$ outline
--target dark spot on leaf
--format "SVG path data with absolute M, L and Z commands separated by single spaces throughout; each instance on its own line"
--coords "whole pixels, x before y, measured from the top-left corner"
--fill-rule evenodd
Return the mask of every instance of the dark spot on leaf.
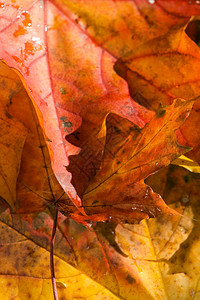
M 12 94 L 10 95 L 9 95 L 8 99 L 9 97 L 9 104 L 12 105 L 13 104 L 12 100 L 13 96 Z
M 61 122 L 62 121 L 65 121 L 67 118 L 64 116 L 60 117 Z
M 67 121 L 67 117 L 63 116 L 61 117 L 60 118 L 61 122 L 62 120 L 62 127 L 64 128 L 68 128 L 72 127 L 72 123 L 69 121 Z
M 6 111 L 5 112 L 6 117 L 8 117 L 10 119 L 14 118 Z
M 185 253 L 181 253 L 179 256 L 179 259 L 184 262 L 186 260 L 186 256 Z
M 9 282 L 6 284 L 7 288 L 10 288 L 12 286 L 11 282 Z
M 92 203 L 92 205 L 93 205 L 99 202 L 98 200 L 94 200 Z
M 136 281 L 133 277 L 128 274 L 128 277 L 127 275 L 126 280 L 129 282 L 127 283 L 134 284 Z
M 182 248 L 186 249 L 190 247 L 189 246 L 188 242 L 186 242 L 182 244 Z
M 122 152 L 122 154 L 124 154 L 126 150 L 127 149 L 123 149 Z
M 165 109 L 158 109 L 156 113 L 156 117 L 158 118 L 163 117 L 166 111 Z
M 110 262 L 114 267 L 116 269 L 117 269 L 119 265 L 118 264 L 117 262 L 111 259 Z
M 63 122 L 62 126 L 65 127 L 70 128 L 68 127 L 72 127 L 72 123 L 69 121 L 67 122 Z
M 118 127 L 114 126 L 115 131 L 117 134 L 121 133 L 121 131 Z
M 67 94 L 66 93 L 66 89 L 63 87 L 60 88 L 60 93 L 63 95 Z
M 190 176 L 188 174 L 184 176 L 183 177 L 183 178 L 185 182 L 185 183 L 189 183 L 191 180 Z

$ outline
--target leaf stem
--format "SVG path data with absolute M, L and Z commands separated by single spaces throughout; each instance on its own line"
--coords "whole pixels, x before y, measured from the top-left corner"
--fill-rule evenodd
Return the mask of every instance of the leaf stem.
M 54 221 L 53 226 L 51 238 L 50 243 L 50 259 L 51 277 L 53 290 L 54 300 L 59 300 L 58 297 L 56 283 L 55 277 L 54 262 L 54 243 L 56 231 L 57 223 L 58 209 L 56 205 L 55 210 Z

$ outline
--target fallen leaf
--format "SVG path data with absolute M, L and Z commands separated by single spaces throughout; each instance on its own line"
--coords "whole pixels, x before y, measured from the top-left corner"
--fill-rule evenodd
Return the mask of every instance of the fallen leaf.
M 102 232 L 96 232 L 96 238 L 94 232 L 90 232 L 89 230 L 73 221 L 64 222 L 61 227 L 65 235 L 73 247 L 81 267 L 89 273 L 94 278 L 102 283 L 112 287 L 119 296 L 125 299 L 138 299 L 139 296 L 143 299 L 197 299 L 200 292 L 199 281 L 199 217 L 199 174 L 194 174 L 182 168 L 174 166 L 170 166 L 153 175 L 148 178 L 147 183 L 153 186 L 154 190 L 162 195 L 166 200 L 168 205 L 172 208 L 176 208 L 183 216 L 161 216 L 158 218 L 147 220 L 143 220 L 140 224 L 132 225 L 117 225 L 115 232 L 111 231 L 114 237 L 116 233 L 116 241 L 121 249 L 128 257 L 123 255 L 108 243 L 108 228 L 104 232 L 105 236 L 102 236 Z M 104 251 L 101 256 L 98 245 L 99 241 Z M 105 259 L 107 259 L 108 269 L 108 273 L 106 276 L 106 263 Z M 63 241 L 65 237 L 58 239 Z M 63 247 L 59 251 L 63 253 Z
M 200 55 L 200 50 L 196 44 L 192 42 L 185 32 L 185 28 L 184 27 L 180 29 L 171 31 L 165 35 L 155 39 L 148 41 L 141 46 L 137 48 L 125 57 L 121 58 L 116 64 L 115 69 L 121 76 L 127 80 L 131 96 L 141 104 L 151 109 L 156 110 L 160 104 L 165 105 L 170 104 L 174 98 L 182 97 L 188 100 L 200 96 L 199 73 L 198 71 L 200 67 L 199 61 Z
M 171 164 L 177 165 L 183 167 L 192 172 L 196 173 L 200 173 L 200 167 L 198 163 L 194 161 L 183 155 L 180 156 L 180 157 L 171 162 Z
M 64 193 L 56 179 L 51 168 L 50 159 L 43 134 L 36 115 L 35 110 L 27 93 L 24 88 L 20 79 L 14 71 L 10 69 L 7 65 L 2 62 L 0 64 L 1 103 L 2 125 L 2 142 L 1 157 L 2 179 L 0 186 L 2 193 L 1 197 L 9 204 L 13 211 L 24 212 L 42 211 L 48 204 L 53 202 L 52 195 L 56 198 L 60 197 Z
M 200 14 L 200 4 L 194 1 L 179 0 L 177 6 L 177 1 L 150 1 L 142 0 L 132 2 L 130 1 L 98 1 L 99 7 L 98 11 L 90 0 L 86 0 L 80 6 L 78 1 L 69 2 L 56 1 L 57 6 L 62 10 L 92 37 L 95 42 L 106 50 L 119 60 L 116 65 L 115 69 L 121 76 L 127 80 L 132 98 L 148 108 L 158 109 L 159 103 L 166 104 L 170 104 L 174 98 L 180 97 L 184 98 L 187 93 L 189 99 L 199 96 L 198 72 L 199 66 L 199 48 L 186 36 L 185 29 L 191 16 Z
M 71 1 L 64 1 L 54 0 L 55 5 L 79 26 L 83 30 L 90 36 L 95 43 L 105 49 L 115 57 L 119 58 L 130 52 L 132 53 L 135 48 L 147 41 L 159 37 L 176 28 L 177 29 L 187 24 L 191 16 L 200 14 L 200 5 L 194 1 L 181 0 L 177 2 L 173 0 L 167 1 L 158 0 L 154 1 L 143 0 L 127 1 L 115 0 L 114 2 L 110 0 L 97 0 L 95 6 L 93 1 L 89 0 L 83 0 L 80 6 L 79 0 Z
M 147 187 L 141 180 L 170 162 L 175 156 L 188 150 L 186 148 L 176 145 L 175 135 L 172 137 L 174 131 L 180 126 L 192 105 L 192 102 L 188 103 L 177 101 L 170 109 L 160 108 L 155 117 L 140 133 L 140 129 L 129 122 L 117 116 L 111 115 L 107 117 L 107 124 L 103 125 L 107 128 L 99 133 L 106 134 L 107 139 L 105 147 L 106 151 L 104 157 L 104 161 L 101 167 L 101 173 L 96 176 L 98 182 L 98 176 L 103 182 L 106 176 L 111 178 L 111 174 L 105 173 L 104 167 L 109 173 L 112 169 L 115 175 L 108 182 L 107 190 L 112 189 L 112 197 L 108 199 L 104 195 L 104 201 L 100 200 L 102 196 L 96 195 L 96 191 L 91 194 L 84 196 L 84 201 L 85 209 L 90 216 L 95 222 L 99 220 L 113 219 L 118 222 L 125 221 L 137 222 L 143 218 L 154 217 L 162 213 L 175 213 L 167 208 L 159 195 L 154 194 L 150 187 Z M 18 83 L 20 93 L 15 92 L 11 102 L 7 107 L 8 111 L 19 119 L 29 130 L 29 134 L 23 152 L 20 176 L 19 175 L 17 188 L 18 200 L 18 204 L 17 211 L 26 213 L 36 211 L 41 211 L 47 206 L 47 202 L 52 203 L 62 195 L 62 191 L 56 182 L 51 170 L 49 157 L 45 146 L 45 142 L 32 106 L 28 97 L 16 74 L 15 79 Z M 127 170 L 118 176 L 124 183 L 123 194 L 117 202 L 120 191 L 111 188 L 116 184 L 115 174 L 116 168 L 127 169 L 134 170 L 132 177 L 128 175 L 129 179 L 124 179 L 127 175 Z M 76 220 L 87 220 L 86 216 L 81 218 L 79 214 L 73 209 L 69 207 L 69 203 L 64 195 L 59 199 L 58 204 L 60 208 L 65 214 L 69 214 Z M 163 133 L 171 141 L 169 148 L 165 147 L 165 151 L 158 155 L 158 150 L 161 151 L 162 144 L 165 145 L 166 140 L 162 141 L 160 137 Z M 3 68 L 7 68 L 7 86 L 9 86 L 12 72 L 6 65 L 2 64 Z M 138 154 L 140 154 L 144 161 L 138 161 Z M 20 106 L 18 103 L 19 98 L 24 99 Z M 73 171 L 74 178 L 80 178 Z M 153 149 L 150 148 L 150 142 L 152 143 Z M 171 110 L 174 114 L 171 119 Z M 35 142 L 33 147 L 32 143 L 33 138 Z M 138 166 L 133 166 L 135 161 Z M 148 157 L 148 163 L 144 160 Z M 40 168 L 43 163 L 44 167 Z M 119 159 L 123 159 L 120 163 Z M 158 146 L 156 141 L 159 141 Z M 120 164 L 125 166 L 120 167 Z M 174 138 L 174 145 L 172 142 Z
M 27 131 L 24 125 L 20 123 L 18 119 L 9 114 L 7 107 L 9 104 L 14 94 L 20 91 L 20 87 L 17 87 L 17 83 L 15 81 L 15 74 L 10 75 L 10 85 L 7 84 L 7 80 L 9 76 L 9 72 L 5 64 L 1 63 L 0 76 L 1 99 L 0 110 L 0 172 L 0 197 L 1 201 L 7 202 L 11 210 L 14 210 L 16 203 L 16 183 L 20 168 L 22 151 L 27 134 Z
M 150 114 L 134 104 L 129 97 L 126 86 L 113 70 L 116 55 L 109 49 L 110 54 L 104 51 L 105 46 L 98 42 L 101 46 L 97 47 L 89 37 L 86 28 L 81 28 L 79 22 L 75 22 L 71 12 L 78 9 L 76 3 L 70 5 L 47 2 L 43 4 L 28 2 L 22 5 L 21 1 L 19 6 L 12 4 L 7 5 L 7 12 L 13 12 L 12 22 L 5 19 L 0 35 L 2 42 L 9 36 L 10 44 L 6 47 L 6 51 L 2 48 L 2 56 L 10 65 L 18 69 L 24 77 L 28 89 L 36 104 L 41 124 L 45 127 L 45 132 L 49 140 L 48 144 L 54 172 L 59 182 L 77 207 L 84 214 L 80 197 L 98 171 L 104 150 L 104 141 L 96 139 L 105 116 L 111 111 L 129 119 L 138 125 L 142 126 L 150 119 Z M 116 2 L 115 10 L 120 16 L 116 29 L 123 22 L 122 11 L 126 15 L 131 5 L 133 14 L 138 14 L 135 22 L 121 27 L 124 36 L 122 40 L 126 41 L 124 31 L 129 40 L 131 30 L 145 28 L 146 21 L 146 31 L 142 39 L 137 32 L 138 43 L 134 41 L 134 48 L 148 39 L 159 40 L 160 32 L 159 26 L 150 26 L 150 20 L 145 18 L 147 14 L 156 20 L 161 19 L 161 15 L 166 16 L 164 32 L 169 35 L 171 39 L 178 35 L 174 43 L 178 43 L 183 34 L 179 34 L 182 29 L 173 29 L 178 27 L 182 28 L 189 15 L 184 10 L 182 17 L 178 16 L 172 22 L 172 16 L 161 9 L 158 3 L 154 6 L 145 1 L 138 4 Z M 85 175 L 82 179 L 82 186 L 78 187 L 76 176 L 72 178 L 71 173 L 65 170 L 69 163 L 68 156 L 78 154 L 81 146 L 83 155 L 84 153 L 83 140 L 86 145 L 88 141 L 92 149 L 91 154 L 92 159 L 90 163 L 93 167 L 85 170 L 85 158 L 81 161 L 73 161 L 74 165 L 78 165 L 79 175 Z M 80 140 L 75 146 L 66 141 L 68 134 L 76 132 L 75 139 Z M 81 9 L 82 15 L 85 10 L 92 12 L 91 5 L 86 2 Z M 105 28 L 109 28 L 109 22 L 114 21 L 112 12 L 108 19 L 108 23 Z M 103 9 L 114 4 L 108 1 Z M 118 57 L 124 55 L 126 51 L 118 53 Z M 136 113 L 142 117 L 134 116 L 134 106 Z M 17 43 L 18 47 L 12 47 L 13 42 Z M 88 138 L 89 135 L 95 135 L 94 139 Z M 82 122 L 82 130 L 76 131 L 80 126 Z M 163 43 L 168 45 L 166 36 Z M 41 67 L 43 70 L 42 77 L 39 71 Z M 35 79 L 38 73 L 37 79 L 41 78 L 38 83 Z M 70 72 L 70 76 L 61 75 Z M 163 48 L 161 41 L 158 47 Z M 97 109 L 95 116 L 92 112 Z M 111 39 L 108 35 L 108 44 Z M 76 36 L 76 44 L 73 42 Z M 89 50 L 86 55 L 85 49 Z M 192 7 L 193 11 L 197 6 Z M 122 35 L 118 34 L 117 39 Z M 133 41 L 130 46 L 133 48 Z M 115 98 L 115 105 L 112 104 Z M 119 44 L 124 47 L 124 43 Z
M 191 207 L 177 209 L 182 213 L 182 216 L 161 216 L 157 219 L 143 220 L 139 225 L 118 225 L 113 236 L 116 234 L 116 242 L 124 253 L 123 255 L 107 242 L 108 230 L 105 231 L 106 235 L 102 235 L 102 231 L 95 228 L 91 230 L 59 214 L 59 224 L 55 244 L 55 264 L 56 276 L 59 299 L 65 299 L 67 293 L 73 298 L 82 295 L 93 295 L 103 300 L 106 294 L 107 299 L 138 299 L 139 295 L 143 299 L 183 299 L 195 294 L 200 288 L 195 289 L 198 278 L 197 273 L 191 276 L 194 267 L 198 273 L 198 261 L 197 256 L 199 247 L 198 222 L 194 222 Z M 34 295 L 43 295 L 44 299 L 51 299 L 51 293 L 48 257 L 48 247 L 51 233 L 52 221 L 48 211 L 34 214 L 10 215 L 9 210 L 0 215 L 1 223 L 1 240 L 3 256 L 1 260 L 3 273 L 1 277 L 4 282 L 12 287 L 6 293 L 14 293 L 19 286 L 21 299 L 25 299 L 31 296 L 34 300 Z M 180 258 L 179 252 L 188 254 L 184 267 L 175 260 L 173 262 L 174 257 Z M 184 247 L 193 232 L 197 232 L 189 248 L 194 250 L 188 253 L 188 247 Z M 4 264 L 5 256 L 10 263 Z M 189 277 L 186 271 L 190 267 Z M 194 258 L 191 262 L 191 257 L 195 254 Z M 91 287 L 87 293 L 89 283 Z M 11 300 L 8 295 L 5 299 Z M 78 289 L 81 283 L 81 290 Z M 40 259 L 38 264 L 38 255 Z
M 168 204 L 176 203 L 168 208 L 159 195 L 154 193 L 142 180 L 162 168 L 168 164 L 176 157 L 188 150 L 185 146 L 195 146 L 192 154 L 198 156 L 198 130 L 193 133 L 199 115 L 187 130 L 175 132 L 184 121 L 193 103 L 186 100 L 196 97 L 199 88 L 197 70 L 191 62 L 198 64 L 199 49 L 185 34 L 183 30 L 193 13 L 199 13 L 199 4 L 180 0 L 178 4 L 157 0 L 154 5 L 147 1 L 99 1 L 94 5 L 94 1 L 65 1 L 2 1 L 1 6 L 0 56 L 11 66 L 18 70 L 36 109 L 44 135 L 39 125 L 33 108 L 18 78 L 9 72 L 7 84 L 10 88 L 13 77 L 14 87 L 12 92 L 7 90 L 6 109 L 2 109 L 18 120 L 27 136 L 23 152 L 19 150 L 17 164 L 21 161 L 21 167 L 17 183 L 17 202 L 4 195 L 5 200 L 18 211 L 10 214 L 10 210 L 0 209 L 2 226 L 1 236 L 2 242 L 2 279 L 5 284 L 2 294 L 9 300 L 12 296 L 27 299 L 38 297 L 51 300 L 50 277 L 46 262 L 51 235 L 53 206 L 45 210 L 47 203 L 55 205 L 55 200 L 66 216 L 59 214 L 58 231 L 55 243 L 57 288 L 61 299 L 86 297 L 104 299 L 189 299 L 199 296 L 199 232 L 198 177 L 192 177 L 186 173 L 178 172 L 175 183 L 170 177 L 158 174 L 157 181 L 150 184 L 157 191 L 157 184 Z M 113 69 L 117 59 L 116 69 L 125 77 L 127 65 L 126 59 L 141 49 L 145 52 L 157 49 L 158 71 L 159 78 L 151 78 L 159 83 L 159 91 L 165 91 L 154 98 L 153 108 L 156 114 L 145 109 L 131 99 L 126 83 Z M 177 100 L 170 106 L 157 108 L 169 87 L 165 80 L 163 64 L 167 69 L 167 81 L 179 80 L 180 90 L 169 96 L 165 103 L 169 104 L 184 90 L 184 101 Z M 174 60 L 174 45 L 185 50 L 176 61 L 181 71 L 176 73 L 169 61 L 162 64 L 160 57 L 167 43 L 172 52 L 171 64 Z M 138 225 L 118 225 L 111 222 L 137 222 L 142 218 L 155 217 L 162 212 L 168 213 L 178 212 L 176 216 L 161 216 L 157 219 L 145 221 Z M 66 195 L 62 195 L 62 190 L 59 182 L 80 211 L 75 208 Z M 198 112 L 199 104 L 196 100 L 191 116 Z M 138 83 L 132 92 L 137 94 L 142 86 Z M 89 216 L 84 215 L 81 199 L 83 195 L 84 209 Z M 138 200 L 142 199 L 142 208 L 138 206 Z M 88 223 L 86 227 L 74 221 Z M 150 70 L 151 62 L 144 63 Z M 176 189 L 170 188 L 170 183 L 176 185 Z M 155 69 L 147 74 L 156 75 Z M 48 143 L 49 155 L 44 143 Z M 179 199 L 183 207 L 174 200 Z M 101 220 L 112 221 L 104 224 Z M 129 82 L 130 91 L 133 82 Z M 152 60 L 155 68 L 157 62 Z M 50 166 L 52 160 L 53 173 Z M 3 117 L 8 120 L 8 114 Z
M 17 299 L 35 299 L 37 298 L 53 300 L 54 299 L 51 285 L 51 280 L 49 260 L 49 251 L 37 244 L 32 240 L 28 238 L 23 234 L 19 232 L 13 227 L 1 221 L 0 224 L 0 244 L 1 242 L 0 261 L 1 269 L 0 273 L 1 287 L 1 296 L 4 300 Z M 80 297 L 94 299 L 119 299 L 107 289 L 91 279 L 82 272 L 73 267 L 60 258 L 55 256 L 55 260 L 56 280 L 59 299 L 76 299 Z
M 75 146 L 68 142 L 65 137 L 80 127 L 82 122 L 84 143 L 91 140 L 87 136 L 98 134 L 105 116 L 111 111 L 122 115 L 140 126 L 144 126 L 146 122 L 150 120 L 152 114 L 139 106 L 130 98 L 126 83 L 114 72 L 113 67 L 116 59 L 111 55 L 95 45 L 85 32 L 67 16 L 63 14 L 55 4 L 50 2 L 43 3 L 30 1 L 17 5 L 11 3 L 2 5 L 5 9 L 7 15 L 11 15 L 13 19 L 8 19 L 3 15 L 1 19 L 3 23 L 0 35 L 2 48 L 0 56 L 11 66 L 19 70 L 22 75 L 37 111 L 42 126 L 49 141 L 48 146 L 54 173 L 62 187 L 83 214 L 81 199 L 77 195 L 76 190 L 71 183 L 72 175 L 66 169 L 69 163 L 68 156 L 79 153 L 82 144 Z M 104 144 L 96 143 L 92 144 L 93 164 L 98 170 L 98 163 L 96 157 L 102 157 Z M 88 173 L 82 181 L 86 187 L 92 174 Z M 83 130 L 87 126 L 87 131 Z M 20 27 L 24 28 L 23 32 Z
M 165 216 L 147 221 L 143 221 L 138 225 L 118 225 L 116 229 L 116 237 L 122 251 L 127 254 L 127 256 L 133 260 L 140 273 L 140 279 L 144 286 L 149 286 L 148 291 L 151 299 L 187 299 L 188 296 L 192 287 L 194 288 L 194 284 L 186 274 L 175 272 L 172 275 L 169 269 L 168 261 L 180 247 L 180 246 L 188 237 L 193 228 L 192 217 L 192 213 L 190 207 L 184 211 L 184 217 L 174 218 L 170 218 Z M 148 299 L 145 294 L 144 299 Z
M 101 164 L 100 170 L 91 182 L 83 197 L 83 203 L 86 213 L 90 215 L 98 214 L 114 220 L 133 223 L 139 221 L 144 218 L 154 217 L 162 213 L 173 213 L 165 205 L 159 195 L 153 193 L 151 189 L 142 182 L 147 177 L 169 163 L 182 153 L 186 152 L 189 150 L 177 144 L 175 132 L 182 123 L 192 107 L 192 102 L 187 102 L 177 99 L 172 106 L 160 108 L 153 119 L 141 130 L 136 127 L 131 123 L 117 116 L 110 116 L 110 122 L 115 129 L 115 133 L 108 135 L 105 147 L 104 159 Z
M 199 217 L 200 213 L 199 204 L 199 182 L 200 178 L 199 174 L 190 172 L 183 168 L 175 166 L 171 166 L 166 168 L 154 175 L 148 178 L 147 182 L 153 186 L 153 188 L 163 196 L 168 204 L 174 203 L 177 207 L 181 205 L 187 209 L 191 207 L 194 215 L 193 218 L 193 222 L 194 226 L 189 236 L 186 241 L 182 244 L 180 248 L 171 258 L 169 262 L 169 269 L 171 274 L 178 273 L 182 273 L 189 277 L 192 284 L 187 296 L 189 298 L 193 299 L 198 299 L 200 291 L 199 280 L 199 275 L 198 271 L 199 267 Z M 181 231 L 184 232 L 185 228 Z M 187 222 L 187 219 L 183 222 Z

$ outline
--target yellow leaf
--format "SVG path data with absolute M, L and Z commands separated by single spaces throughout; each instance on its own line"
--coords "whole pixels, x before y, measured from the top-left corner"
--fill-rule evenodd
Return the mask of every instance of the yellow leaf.
M 0 74 L 0 88 L 1 92 L 0 99 L 0 199 L 5 201 L 13 211 L 16 203 L 16 183 L 20 168 L 22 151 L 27 135 L 27 130 L 23 124 L 16 118 L 9 114 L 8 109 L 7 109 L 14 93 L 19 93 L 20 88 L 15 81 L 16 77 L 17 77 L 14 72 L 10 72 L 8 68 L 5 64 L 1 63 Z
M 120 247 L 135 264 L 134 268 L 136 269 L 140 278 L 141 282 L 148 290 L 148 295 L 147 293 L 143 295 L 142 299 L 189 299 L 187 297 L 190 291 L 195 285 L 187 274 L 181 273 L 170 274 L 169 265 L 168 261 L 179 248 L 181 243 L 187 239 L 193 227 L 191 207 L 187 208 L 184 213 L 184 217 L 180 217 L 174 216 L 171 218 L 164 216 L 156 219 L 144 220 L 138 225 L 118 225 L 116 230 L 117 240 Z M 130 296 L 129 299 L 139 299 L 136 297 L 132 298 Z
M 54 300 L 53 296 L 50 273 L 49 256 L 49 252 L 24 236 L 3 222 L 1 220 L 0 225 L 0 241 L 1 245 L 0 258 L 0 281 L 1 285 L 0 290 L 1 299 L 5 300 L 9 300 L 13 299 L 18 300 L 38 299 L 43 300 Z M 58 294 L 60 300 L 75 299 L 110 299 L 114 300 L 118 298 L 105 288 L 91 279 L 80 271 L 70 265 L 62 259 L 58 257 L 55 257 L 55 268 Z
M 191 172 L 198 173 L 200 173 L 200 167 L 198 163 L 187 157 L 183 155 L 181 155 L 181 156 L 174 160 L 171 164 L 177 165 L 183 167 Z

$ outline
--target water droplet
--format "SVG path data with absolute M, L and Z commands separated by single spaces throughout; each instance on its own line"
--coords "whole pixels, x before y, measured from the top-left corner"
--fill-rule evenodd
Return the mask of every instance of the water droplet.
M 150 4 L 154 4 L 155 2 L 155 0 L 150 0 L 148 1 Z
M 138 208 L 135 207 L 131 207 L 131 210 L 136 210 Z
M 32 41 L 36 43 L 41 45 L 41 39 L 38 37 L 34 37 L 33 35 L 32 40 Z
M 46 33 L 48 29 L 48 26 L 46 24 L 44 29 Z
M 185 204 L 189 202 L 190 198 L 189 200 L 189 195 L 184 195 L 182 198 L 182 202 Z
M 159 213 L 163 212 L 162 211 L 159 207 L 156 207 L 156 211 Z
M 109 222 L 112 222 L 112 218 L 113 220 L 112 216 L 109 216 L 108 219 Z
M 66 288 L 67 286 L 67 284 L 63 282 L 56 282 L 56 286 L 59 288 Z
M 149 198 L 150 189 L 151 188 L 147 187 L 144 197 L 146 199 L 148 196 Z
M 91 230 L 93 224 L 89 222 L 88 221 L 86 225 L 87 227 L 87 228 Z

